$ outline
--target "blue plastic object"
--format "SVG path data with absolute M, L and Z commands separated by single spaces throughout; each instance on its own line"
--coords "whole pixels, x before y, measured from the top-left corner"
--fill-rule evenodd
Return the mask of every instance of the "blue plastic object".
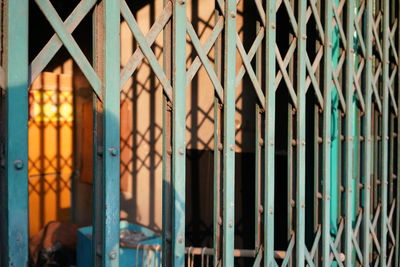
M 131 266 L 161 266 L 161 250 L 156 251 L 154 250 L 146 250 L 120 247 L 120 267 Z M 78 231 L 77 250 L 77 267 L 84 267 L 93 266 L 92 247 L 92 226 L 80 228 Z M 161 237 L 154 232 L 144 227 L 126 222 L 127 221 L 120 221 L 120 230 L 122 234 L 126 229 L 128 232 L 135 233 L 140 236 L 140 241 L 132 242 L 139 245 L 157 245 L 161 246 Z

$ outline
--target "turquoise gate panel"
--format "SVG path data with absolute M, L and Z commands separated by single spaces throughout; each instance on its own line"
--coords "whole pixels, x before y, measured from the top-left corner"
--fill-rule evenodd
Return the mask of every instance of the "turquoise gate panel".
M 187 5 L 202 5 L 201 1 L 189 0 L 163 1 L 163 10 L 145 36 L 126 0 L 82 0 L 63 22 L 50 0 L 30 1 L 39 6 L 55 33 L 32 62 L 28 63 L 28 1 L 7 1 L 2 4 L 2 53 L 0 83 L 6 99 L 2 101 L 2 129 L 4 148 L 2 155 L 2 222 L 2 265 L 21 266 L 28 262 L 27 171 L 27 90 L 29 83 L 39 75 L 62 46 L 66 48 L 91 85 L 95 95 L 93 103 L 96 115 L 94 133 L 94 196 L 93 259 L 99 266 L 119 266 L 120 91 L 145 59 L 163 87 L 163 240 L 163 266 L 193 266 L 195 256 L 212 258 L 208 263 L 215 266 L 234 266 L 236 257 L 252 258 L 254 266 L 332 266 L 380 266 L 399 265 L 400 212 L 399 149 L 399 57 L 400 52 L 399 3 L 394 0 L 298 0 L 251 0 L 255 12 L 238 14 L 238 0 L 215 0 L 214 26 L 210 35 L 203 44 L 187 15 Z M 209 248 L 192 248 L 186 241 L 185 227 L 186 207 L 186 121 L 187 91 L 200 68 L 204 68 L 213 86 L 213 176 L 213 245 Z M 246 88 L 254 92 L 253 108 L 255 112 L 254 147 L 255 160 L 254 165 L 254 198 L 250 200 L 254 214 L 254 248 L 242 249 L 235 248 L 235 166 L 236 146 L 235 141 L 236 89 L 246 74 L 248 81 Z M 72 36 L 73 32 L 86 16 L 93 16 L 93 61 L 88 60 Z M 126 22 L 138 45 L 126 66 L 120 71 L 120 16 Z M 257 16 L 253 37 L 247 48 L 237 26 L 239 16 Z M 163 65 L 159 62 L 151 46 L 162 32 L 163 38 Z M 278 142 L 284 143 L 284 165 L 278 165 Z M 196 55 L 189 65 L 186 51 L 189 41 Z M 283 113 L 285 117 L 285 134 L 276 127 Z M 282 205 L 274 200 L 283 191 L 287 201 Z M 277 221 L 285 224 L 286 232 L 277 234 Z M 287 168 L 284 176 L 277 176 L 278 168 Z M 279 178 L 285 180 L 286 184 L 277 184 Z M 214 53 L 214 60 L 210 60 L 209 53 Z M 275 214 L 285 214 L 282 219 Z

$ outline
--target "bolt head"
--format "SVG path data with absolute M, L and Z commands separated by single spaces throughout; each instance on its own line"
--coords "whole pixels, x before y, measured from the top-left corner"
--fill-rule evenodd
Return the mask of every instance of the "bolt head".
M 14 166 L 16 170 L 22 170 L 24 166 L 24 164 L 22 160 L 15 160 L 14 162 Z

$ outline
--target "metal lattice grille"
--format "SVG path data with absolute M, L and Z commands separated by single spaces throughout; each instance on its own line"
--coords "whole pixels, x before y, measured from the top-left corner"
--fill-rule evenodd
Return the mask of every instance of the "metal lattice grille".
M 136 170 L 162 165 L 162 246 L 137 247 L 138 250 L 161 251 L 163 266 L 192 266 L 198 263 L 208 266 L 235 266 L 235 258 L 250 258 L 254 265 L 275 266 L 399 266 L 400 211 L 399 142 L 400 125 L 398 107 L 399 102 L 400 6 L 397 0 L 215 0 L 213 12 L 206 23 L 207 30 L 200 31 L 188 15 L 187 6 L 205 4 L 195 0 L 163 0 L 161 12 L 154 18 L 147 32 L 140 25 L 140 19 L 134 11 L 135 2 L 123 0 L 81 0 L 64 21 L 50 0 L 2 0 L 1 5 L 1 65 L 0 69 L 1 105 L 1 183 L 2 241 L 2 266 L 24 266 L 28 260 L 28 199 L 28 159 L 27 150 L 28 100 L 27 88 L 45 69 L 61 48 L 65 47 L 93 90 L 94 132 L 93 170 L 94 184 L 93 260 L 96 265 L 119 266 L 120 176 L 131 175 L 132 161 L 136 161 Z M 212 125 L 212 133 L 200 141 L 202 147 L 212 148 L 213 198 L 212 246 L 202 248 L 189 245 L 185 234 L 188 130 L 207 123 Z M 235 188 L 235 157 L 242 144 L 237 144 L 236 114 L 248 111 L 240 103 L 245 102 L 254 112 L 254 128 L 251 136 L 254 155 L 254 175 L 245 179 L 254 179 L 254 198 L 241 204 L 254 210 L 254 247 L 237 249 L 235 242 Z M 162 88 L 162 125 L 150 126 L 144 133 L 133 130 L 120 138 L 120 108 L 137 96 L 129 90 L 141 69 L 147 68 Z M 36 5 L 55 32 L 32 61 L 28 62 L 29 5 Z M 193 82 L 202 70 L 207 77 L 213 97 L 201 110 L 202 119 L 189 127 L 187 121 L 188 94 Z M 73 31 L 88 17 L 92 17 L 92 56 L 90 61 L 73 36 Z M 125 64 L 121 65 L 120 54 L 121 47 L 120 30 L 121 22 L 125 23 L 137 46 Z M 119 156 L 143 145 L 150 146 L 152 141 L 162 143 L 162 151 L 150 150 L 154 155 L 137 155 L 132 152 L 126 162 Z M 242 19 L 254 16 L 253 34 L 245 35 Z M 251 102 L 243 96 L 244 90 L 251 91 Z M 243 12 L 243 1 L 253 10 Z M 157 128 L 149 139 L 150 127 Z M 136 82 L 144 88 L 147 80 Z M 134 145 L 130 140 L 134 136 L 138 137 Z

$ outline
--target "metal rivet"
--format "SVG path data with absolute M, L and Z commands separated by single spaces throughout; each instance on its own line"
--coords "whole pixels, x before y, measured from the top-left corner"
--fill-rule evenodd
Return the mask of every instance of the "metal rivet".
M 118 153 L 116 148 L 112 147 L 109 149 L 109 151 L 112 156 L 117 156 Z
M 259 205 L 259 210 L 258 208 L 259 213 L 263 213 L 263 206 L 261 205 Z
M 111 251 L 109 254 L 109 258 L 113 260 L 117 258 L 117 253 L 115 251 Z
M 14 164 L 15 169 L 20 170 L 22 170 L 24 166 L 24 164 L 22 160 L 16 160 L 15 159 Z
M 300 142 L 302 146 L 305 146 L 305 141 L 303 140 Z
M 304 40 L 308 39 L 307 38 L 307 37 L 304 33 L 302 36 L 303 41 Z
M 277 28 L 276 27 L 275 23 L 271 23 L 271 28 L 273 29 Z
M 182 235 L 179 235 L 178 238 L 178 243 L 181 244 L 183 243 L 183 239 Z
M 269 214 L 273 215 L 271 214 L 273 214 L 273 209 L 271 208 L 269 208 Z
M 269 143 L 270 146 L 273 146 L 274 145 L 274 141 L 271 140 Z
M 300 205 L 301 208 L 305 208 L 305 204 L 302 202 Z
M 184 155 L 184 149 L 182 147 L 178 149 L 178 153 L 181 155 Z
M 332 42 L 329 42 L 328 46 L 331 48 L 332 46 Z
M 234 18 L 236 17 L 236 13 L 233 11 L 231 11 L 230 14 L 231 17 Z
M 231 219 L 228 224 L 228 227 L 231 228 L 233 227 L 233 222 Z
M 223 147 L 222 143 L 219 143 L 218 146 L 218 150 L 221 151 L 222 151 Z
M 234 151 L 235 150 L 235 146 L 231 144 L 230 146 L 229 144 L 229 147 L 230 151 Z

